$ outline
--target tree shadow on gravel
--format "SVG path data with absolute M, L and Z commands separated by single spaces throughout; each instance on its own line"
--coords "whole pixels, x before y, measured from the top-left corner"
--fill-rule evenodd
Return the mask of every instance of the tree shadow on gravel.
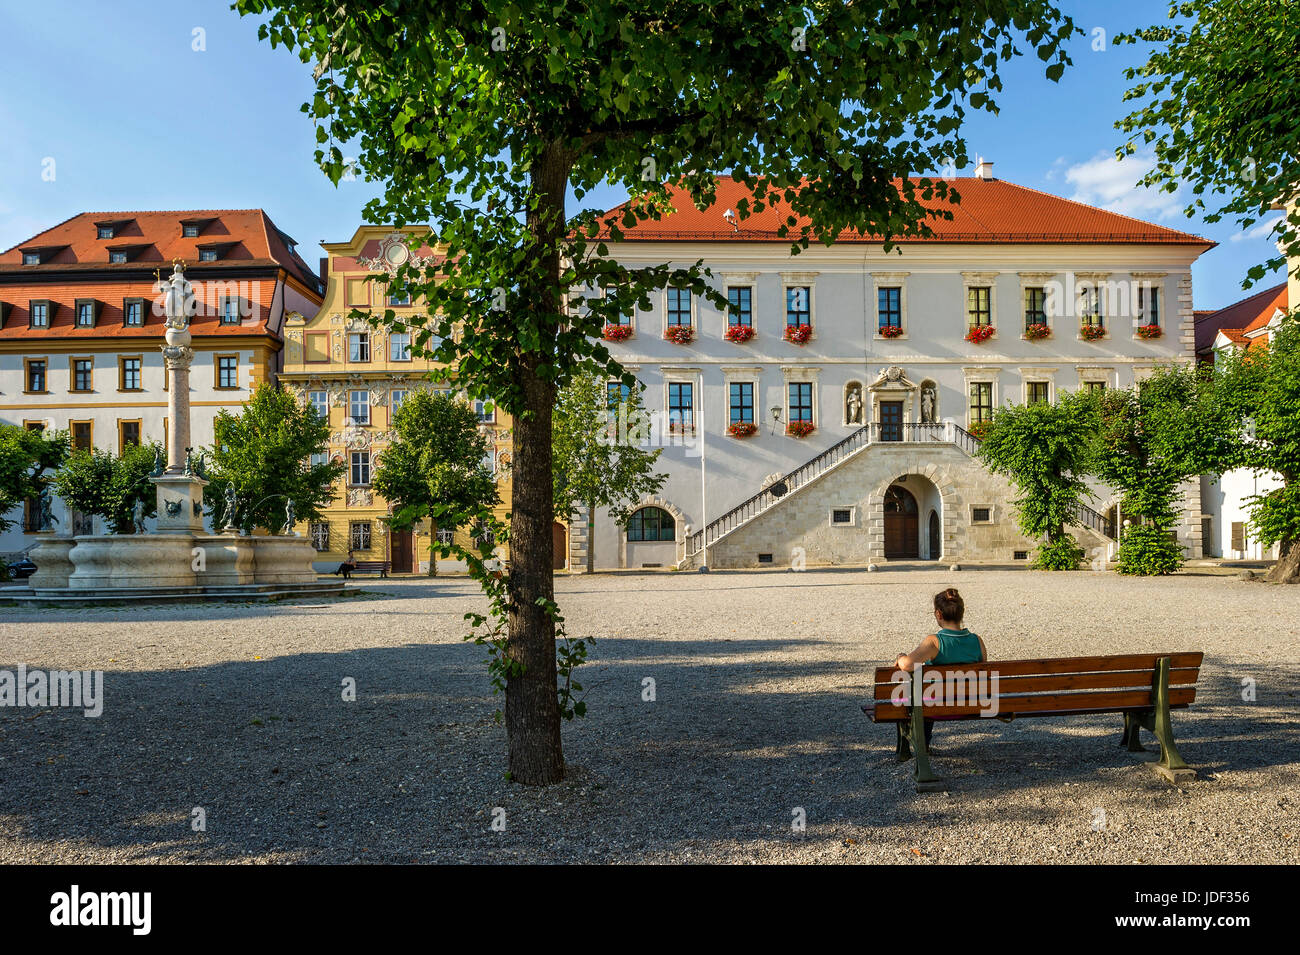
M 780 638 L 668 640 L 601 638 L 582 674 L 591 715 L 564 727 L 569 779 L 543 791 L 507 782 L 505 743 L 477 646 L 420 644 L 227 662 L 197 668 L 106 673 L 105 710 L 98 720 L 67 710 L 0 709 L 0 851 L 6 860 L 231 862 L 626 861 L 682 852 L 741 859 L 790 841 L 798 812 L 808 816 L 809 835 L 844 829 L 878 832 L 950 819 L 964 800 L 1003 796 L 1015 787 L 1046 791 L 1045 813 L 1059 812 L 1074 785 L 1108 783 L 1120 796 L 1162 785 L 1118 748 L 1119 716 L 941 728 L 935 766 L 954 781 L 948 807 L 912 791 L 909 765 L 893 761 L 893 728 L 871 724 L 859 708 L 873 661 L 799 660 L 825 641 Z M 1182 754 L 1194 765 L 1246 770 L 1294 762 L 1300 730 L 1286 718 L 1300 684 L 1295 670 L 1275 669 L 1259 704 L 1243 704 L 1224 664 L 1210 660 L 1203 699 L 1174 717 Z M 1034 809 L 1007 807 L 1005 818 L 1034 818 Z M 356 680 L 356 702 L 343 700 L 347 680 Z M 205 832 L 190 826 L 197 808 L 206 816 Z

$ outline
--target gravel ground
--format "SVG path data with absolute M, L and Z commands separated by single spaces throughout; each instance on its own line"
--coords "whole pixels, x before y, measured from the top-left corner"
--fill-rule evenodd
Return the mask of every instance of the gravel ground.
M 478 648 L 461 643 L 462 614 L 482 603 L 465 579 L 366 581 L 351 599 L 284 604 L 29 611 L 0 607 L 0 667 L 105 670 L 105 713 L 96 720 L 68 710 L 0 709 L 0 863 L 442 861 L 1300 863 L 1299 590 L 1193 572 L 1160 580 L 974 569 L 617 575 L 559 579 L 556 590 L 573 634 L 598 637 L 584 677 L 590 714 L 564 727 L 568 780 L 541 791 L 505 782 L 505 741 Z M 859 712 L 870 667 L 914 645 L 930 624 L 930 597 L 949 584 L 962 588 L 970 626 L 983 635 L 993 658 L 1201 649 L 1207 654 L 1197 703 L 1173 716 L 1180 750 L 1201 775 L 1181 789 L 1169 787 L 1118 744 L 1121 720 L 1107 716 L 939 727 L 934 768 L 949 781 L 948 792 L 917 794 L 893 756 L 894 730 L 872 724 Z M 356 679 L 357 701 L 342 701 L 342 682 Z M 195 806 L 206 812 L 206 832 L 190 828 Z M 1256 702 L 1240 699 L 1246 678 L 1256 681 Z M 655 680 L 656 701 L 641 699 L 646 677 Z M 505 831 L 491 829 L 497 809 L 504 809 Z M 791 827 L 798 809 L 806 816 L 806 831 Z

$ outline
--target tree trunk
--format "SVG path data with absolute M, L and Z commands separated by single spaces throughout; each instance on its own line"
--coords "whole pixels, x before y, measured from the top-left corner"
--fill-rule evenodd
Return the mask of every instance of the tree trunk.
M 586 557 L 588 574 L 594 573 L 594 529 L 596 505 L 591 502 L 588 506 L 587 556 Z
M 1265 580 L 1272 583 L 1295 583 L 1300 582 L 1300 540 L 1280 541 L 1279 548 L 1279 557 L 1265 575 Z
M 438 526 L 436 522 L 430 519 L 430 533 L 431 533 L 429 554 L 430 558 L 427 576 L 432 577 L 437 577 L 437 564 Z
M 551 145 L 534 162 L 531 186 L 537 201 L 527 218 L 537 260 L 526 266 L 533 274 L 522 276 L 520 313 L 533 312 L 541 332 L 541 351 L 519 355 L 516 376 L 524 413 L 515 416 L 513 431 L 514 477 L 512 487 L 507 658 L 523 670 L 507 676 L 505 713 L 510 780 L 527 785 L 549 785 L 563 780 L 564 766 L 561 738 L 554 622 L 537 600 L 553 601 L 553 524 L 554 520 L 552 426 L 556 387 L 539 376 L 538 365 L 554 360 L 553 316 L 561 312 L 559 245 L 565 231 L 564 212 L 569 164 L 560 147 Z

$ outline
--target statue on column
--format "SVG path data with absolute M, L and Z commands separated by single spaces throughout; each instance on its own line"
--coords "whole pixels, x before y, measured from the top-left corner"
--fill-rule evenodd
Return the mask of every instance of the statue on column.
M 162 289 L 164 311 L 167 328 L 183 329 L 188 327 L 190 306 L 192 299 L 192 284 L 185 279 L 183 263 L 178 260 L 173 263 L 173 273 L 169 279 L 158 279 Z
M 296 536 L 295 528 L 296 522 L 296 517 L 294 504 L 292 499 L 289 499 L 286 504 L 285 513 L 285 523 L 281 533 L 288 536 Z

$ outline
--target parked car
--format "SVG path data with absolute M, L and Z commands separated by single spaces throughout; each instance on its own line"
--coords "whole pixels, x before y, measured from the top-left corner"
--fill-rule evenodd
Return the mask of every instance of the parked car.
M 28 558 L 24 557 L 17 561 L 8 565 L 8 572 L 13 579 L 19 580 L 26 579 L 33 575 L 37 569 L 37 565 Z

